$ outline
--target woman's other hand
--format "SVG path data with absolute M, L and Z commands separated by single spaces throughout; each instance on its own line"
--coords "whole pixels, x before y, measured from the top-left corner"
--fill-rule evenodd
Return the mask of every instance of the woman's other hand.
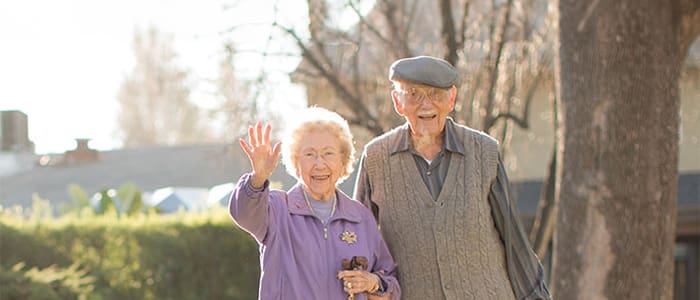
M 242 138 L 239 139 L 240 145 L 250 160 L 253 173 L 251 180 L 251 184 L 253 188 L 262 188 L 265 182 L 276 168 L 281 147 L 281 142 L 277 142 L 273 145 L 270 144 L 270 139 L 271 125 L 267 124 L 264 128 L 261 122 L 257 122 L 256 126 L 249 126 L 248 132 L 249 138 L 249 143 Z

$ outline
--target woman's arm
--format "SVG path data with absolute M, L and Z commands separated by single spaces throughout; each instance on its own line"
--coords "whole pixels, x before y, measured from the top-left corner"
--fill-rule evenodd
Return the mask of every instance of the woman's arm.
M 252 175 L 251 173 L 242 175 L 231 195 L 229 203 L 229 214 L 238 226 L 251 234 L 260 243 L 262 243 L 266 235 L 268 224 L 269 190 L 269 181 L 264 182 L 262 190 L 253 188 L 250 182 Z
M 366 214 L 362 221 L 366 225 L 364 235 L 369 237 L 373 240 L 372 255 L 374 259 L 374 263 L 367 271 L 361 270 L 339 271 L 338 278 L 343 280 L 344 284 L 344 290 L 348 293 L 360 293 L 367 292 L 369 295 L 369 299 L 386 299 L 399 300 L 401 297 L 401 290 L 396 275 L 396 265 L 383 239 L 376 223 L 369 210 L 365 208 Z
M 250 126 L 248 131 L 249 143 L 242 138 L 238 141 L 251 162 L 252 173 L 243 175 L 232 193 L 229 205 L 229 214 L 239 226 L 253 235 L 258 242 L 262 243 L 266 235 L 268 224 L 269 190 L 269 183 L 268 179 L 277 166 L 281 143 L 270 144 L 271 125 L 267 124 L 263 129 L 262 123 L 258 122 L 255 127 Z

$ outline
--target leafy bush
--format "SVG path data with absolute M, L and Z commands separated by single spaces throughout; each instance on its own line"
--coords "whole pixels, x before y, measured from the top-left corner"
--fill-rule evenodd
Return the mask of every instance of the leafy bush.
M 257 246 L 250 236 L 236 227 L 224 209 L 219 208 L 205 213 L 180 213 L 168 215 L 142 214 L 131 216 L 73 214 L 56 219 L 29 220 L 18 218 L 0 218 L 0 265 L 9 271 L 2 271 L 3 299 L 13 299 L 4 292 L 27 296 L 16 299 L 55 299 L 46 287 L 50 285 L 56 294 L 55 286 L 74 294 L 58 295 L 59 299 L 76 299 L 84 296 L 88 299 L 256 299 L 259 273 Z
M 0 265 L 0 284 L 3 288 L 0 291 L 0 299 L 6 300 L 45 299 L 69 300 L 76 299 L 101 299 L 96 296 L 88 296 L 92 294 L 92 278 L 86 275 L 86 271 L 80 271 L 77 265 L 72 265 L 64 269 L 53 266 L 41 270 L 34 268 L 24 271 L 24 264 L 20 263 L 8 270 Z

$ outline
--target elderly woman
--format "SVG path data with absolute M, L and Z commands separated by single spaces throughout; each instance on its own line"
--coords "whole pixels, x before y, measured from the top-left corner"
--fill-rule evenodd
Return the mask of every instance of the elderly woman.
M 352 138 L 347 122 L 337 114 L 321 108 L 307 108 L 298 118 L 302 121 L 290 127 L 283 141 L 271 144 L 270 139 L 271 126 L 259 123 L 249 129 L 249 143 L 240 138 L 240 144 L 251 162 L 252 172 L 242 176 L 232 194 L 229 209 L 230 214 L 237 225 L 251 234 L 260 245 L 261 273 L 259 299 L 369 299 L 400 299 L 400 289 L 395 276 L 395 264 L 381 235 L 370 211 L 360 203 L 351 199 L 335 187 L 351 173 L 354 154 Z M 288 173 L 298 179 L 299 183 L 286 192 L 269 189 L 269 176 L 276 168 L 280 151 Z

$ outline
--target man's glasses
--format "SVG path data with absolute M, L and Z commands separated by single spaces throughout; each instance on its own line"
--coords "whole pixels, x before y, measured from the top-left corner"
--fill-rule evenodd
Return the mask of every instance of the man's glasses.
M 399 93 L 403 94 L 405 101 L 410 104 L 421 104 L 423 100 L 427 98 L 434 104 L 445 104 L 449 99 L 450 88 L 446 89 L 432 87 L 426 88 L 412 87 L 405 89 L 396 89 Z

